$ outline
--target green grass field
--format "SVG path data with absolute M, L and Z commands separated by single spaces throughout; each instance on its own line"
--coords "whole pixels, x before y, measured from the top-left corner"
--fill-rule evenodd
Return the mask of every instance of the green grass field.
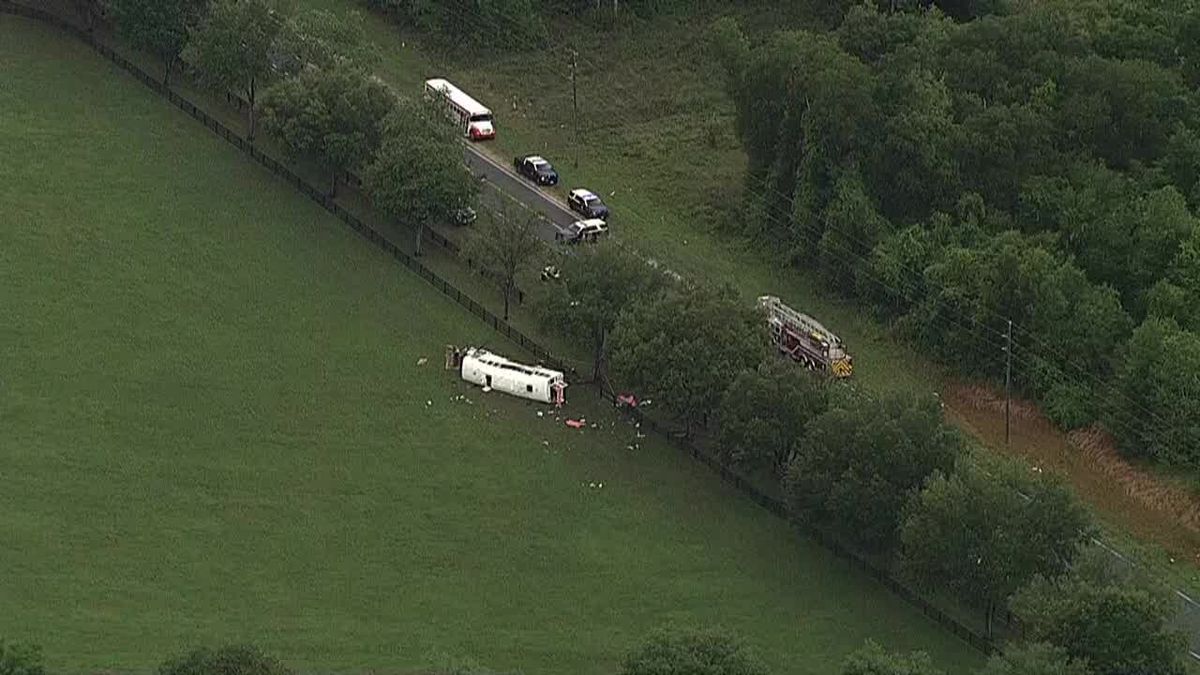
M 6 68 L 0 95 L 0 309 L 0 637 L 42 643 L 53 672 L 146 671 L 170 654 L 201 643 L 253 641 L 304 670 L 402 672 L 450 655 L 529 673 L 611 673 L 620 654 L 650 628 L 666 622 L 723 624 L 747 637 L 779 673 L 833 673 L 842 657 L 870 636 L 893 648 L 926 649 L 952 673 L 981 662 L 979 656 L 915 611 L 716 481 L 705 469 L 651 439 L 630 451 L 634 430 L 597 409 L 591 393 L 576 388 L 571 411 L 586 414 L 601 427 L 572 433 L 530 404 L 483 395 L 440 370 L 443 344 L 483 342 L 508 350 L 484 326 L 207 131 L 82 46 L 39 24 L 0 15 L 0 60 Z

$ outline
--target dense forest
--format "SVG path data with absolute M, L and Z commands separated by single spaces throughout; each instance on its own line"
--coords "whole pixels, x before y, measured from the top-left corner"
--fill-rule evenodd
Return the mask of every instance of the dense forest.
M 785 31 L 751 42 L 732 19 L 718 21 L 712 32 L 737 112 L 737 130 L 749 159 L 743 234 L 786 249 L 793 264 L 817 271 L 832 289 L 870 305 L 879 317 L 931 355 L 974 377 L 1003 378 L 1007 321 L 1012 320 L 1015 384 L 1040 401 L 1056 421 L 1070 428 L 1101 420 L 1128 454 L 1200 468 L 1200 223 L 1194 213 L 1200 201 L 1200 8 L 1185 1 L 1040 0 L 989 5 L 958 3 L 945 9 L 897 2 L 832 6 L 832 31 Z

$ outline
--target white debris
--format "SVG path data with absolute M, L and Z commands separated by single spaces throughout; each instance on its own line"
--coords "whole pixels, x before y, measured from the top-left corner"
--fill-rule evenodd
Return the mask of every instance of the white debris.
M 427 357 L 422 357 L 417 360 L 416 364 L 417 366 L 421 366 L 425 365 L 428 361 Z
M 482 388 L 482 391 L 485 393 L 491 392 L 492 388 L 488 386 L 486 386 Z
M 427 406 L 431 406 L 432 405 L 432 401 L 431 400 L 427 400 Z

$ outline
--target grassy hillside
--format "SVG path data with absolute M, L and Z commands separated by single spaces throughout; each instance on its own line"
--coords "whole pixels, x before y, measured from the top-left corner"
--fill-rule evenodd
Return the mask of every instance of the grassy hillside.
M 199 643 L 252 641 L 309 671 L 410 670 L 446 654 L 531 673 L 609 673 L 621 653 L 651 627 L 668 621 L 723 624 L 750 638 L 778 673 L 832 673 L 843 656 L 870 636 L 894 648 L 926 648 L 952 673 L 981 659 L 918 613 L 719 484 L 706 470 L 648 438 L 630 450 L 636 431 L 594 408 L 588 391 L 572 390 L 571 414 L 586 414 L 599 427 L 572 433 L 536 406 L 487 395 L 462 385 L 439 367 L 443 344 L 485 342 L 510 351 L 472 317 L 339 226 L 332 218 L 82 46 L 36 23 L 0 16 L 0 58 L 8 66 L 0 98 L 0 199 L 8 216 L 0 230 L 0 458 L 4 487 L 0 492 L 0 636 L 43 643 L 54 672 L 147 671 L 166 655 Z

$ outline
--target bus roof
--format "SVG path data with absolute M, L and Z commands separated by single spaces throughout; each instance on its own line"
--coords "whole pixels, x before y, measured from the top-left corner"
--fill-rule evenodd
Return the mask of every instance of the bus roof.
M 425 80 L 425 87 L 440 91 L 449 98 L 451 102 L 465 110 L 468 115 L 491 114 L 491 110 L 484 106 L 447 80 L 439 78 Z

